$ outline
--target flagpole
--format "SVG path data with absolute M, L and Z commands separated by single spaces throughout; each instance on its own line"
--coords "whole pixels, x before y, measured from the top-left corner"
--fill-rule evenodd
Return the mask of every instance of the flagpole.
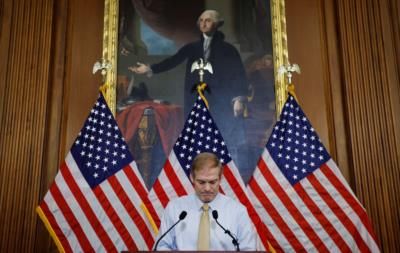
M 204 83 L 203 78 L 206 71 L 207 71 L 211 74 L 213 74 L 213 69 L 211 63 L 206 60 L 202 58 L 200 58 L 192 63 L 191 68 L 191 73 L 195 72 L 193 71 L 198 71 L 200 83 L 196 86 L 192 88 L 192 90 L 196 89 L 199 95 L 202 99 L 206 105 L 207 109 L 209 109 L 209 105 L 207 100 L 204 95 L 204 91 L 207 87 L 207 83 Z
M 295 88 L 292 82 L 293 73 L 297 72 L 299 75 L 301 72 L 300 68 L 298 64 L 292 64 L 288 63 L 288 64 L 280 66 L 278 70 L 279 75 L 280 74 L 284 74 L 287 80 L 287 86 L 286 88 L 287 92 L 291 94 L 296 100 L 298 103 L 298 100 L 295 93 Z
M 107 74 L 108 70 L 110 70 L 112 66 L 110 62 L 111 61 L 105 60 L 107 59 L 102 58 L 94 64 L 92 72 L 94 76 L 99 70 L 102 76 L 102 84 L 99 88 L 99 91 L 102 92 L 102 93 L 106 100 L 109 105 L 115 103 L 111 103 L 111 99 L 108 95 L 108 91 L 111 87 L 111 86 L 110 82 L 107 82 Z M 113 106 L 109 106 L 111 110 L 115 117 L 115 107 Z

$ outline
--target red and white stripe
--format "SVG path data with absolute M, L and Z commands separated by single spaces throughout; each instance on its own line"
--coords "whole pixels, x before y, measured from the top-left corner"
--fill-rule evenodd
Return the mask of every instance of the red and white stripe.
M 240 174 L 236 166 L 233 161 L 231 161 L 224 166 L 223 175 L 221 182 L 221 189 L 224 194 L 238 200 L 245 206 L 257 232 L 258 237 L 257 250 L 263 250 L 268 249 L 268 242 L 270 239 L 270 233 L 265 225 L 262 221 L 261 218 L 254 208 L 253 204 L 250 200 L 247 190 Z
M 277 251 L 290 252 L 379 252 L 379 248 L 374 237 L 371 225 L 364 209 L 356 198 L 334 162 L 330 160 L 313 173 L 293 186 L 289 182 L 281 172 L 271 157 L 267 149 L 265 149 L 254 173 L 248 184 L 249 195 L 257 212 L 273 237 L 270 243 Z
M 145 202 L 147 208 L 153 216 L 154 221 L 158 228 L 160 225 L 160 220 L 162 216 L 163 211 L 168 203 L 171 199 L 193 193 L 194 192 L 193 187 L 189 179 L 180 164 L 173 150 L 172 150 L 164 166 L 155 182 L 152 187 L 149 193 L 148 197 L 149 201 Z
M 74 161 L 73 156 L 69 153 L 49 191 L 40 205 L 41 209 L 66 252 L 119 252 L 123 250 L 150 250 L 154 242 L 155 235 L 147 218 L 142 211 L 140 206 L 147 194 L 147 190 L 134 161 L 93 189 L 88 184 Z

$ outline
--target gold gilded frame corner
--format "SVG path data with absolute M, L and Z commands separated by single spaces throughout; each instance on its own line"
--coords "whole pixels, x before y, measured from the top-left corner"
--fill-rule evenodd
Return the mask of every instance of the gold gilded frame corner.
M 273 55 L 274 59 L 274 68 L 276 103 L 276 115 L 279 116 L 287 96 L 285 79 L 283 75 L 278 75 L 277 71 L 280 66 L 288 64 L 288 55 L 287 40 L 286 27 L 285 4 L 285 0 L 270 0 L 270 2 L 272 24 Z M 104 94 L 111 110 L 115 113 L 116 109 L 116 94 L 117 66 L 118 24 L 118 12 L 119 0 L 105 0 L 104 10 L 103 54 L 103 59 L 110 63 L 112 68 L 108 70 L 105 81 L 106 89 Z

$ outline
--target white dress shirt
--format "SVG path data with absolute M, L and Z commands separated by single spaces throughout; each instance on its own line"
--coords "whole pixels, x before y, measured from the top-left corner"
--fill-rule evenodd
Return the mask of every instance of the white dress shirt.
M 236 247 L 233 245 L 232 240 L 216 223 L 212 215 L 212 210 L 217 210 L 219 215 L 218 218 L 219 223 L 227 229 L 238 239 L 240 250 L 256 251 L 256 234 L 246 209 L 242 204 L 226 196 L 219 193 L 213 201 L 209 203 L 210 227 L 210 250 L 218 250 L 235 251 Z M 179 220 L 179 216 L 182 211 L 186 211 L 188 215 L 163 238 L 158 245 L 157 250 L 186 250 L 190 251 L 197 250 L 197 244 L 199 225 L 203 202 L 194 194 L 190 194 L 170 201 L 165 210 L 161 222 L 161 224 L 157 239 L 175 223 Z

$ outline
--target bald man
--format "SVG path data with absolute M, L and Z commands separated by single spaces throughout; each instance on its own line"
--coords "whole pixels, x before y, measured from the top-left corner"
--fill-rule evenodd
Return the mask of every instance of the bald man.
M 256 234 L 248 213 L 246 207 L 237 201 L 219 193 L 219 189 L 223 170 L 222 165 L 215 154 L 205 152 L 197 155 L 193 161 L 191 168 L 190 178 L 194 188 L 195 193 L 171 200 L 164 211 L 158 236 L 160 239 L 157 250 L 184 250 L 191 251 L 198 250 L 205 251 L 209 250 L 220 251 L 233 251 L 239 249 L 242 251 L 256 251 Z M 172 231 L 166 232 L 178 219 L 183 210 L 188 214 Z M 226 229 L 228 229 L 237 242 L 237 245 L 232 242 L 232 238 L 218 225 L 216 219 Z M 200 234 L 206 232 L 206 239 Z M 201 229 L 202 225 L 205 225 L 204 230 Z M 165 233 L 165 237 L 160 237 Z

